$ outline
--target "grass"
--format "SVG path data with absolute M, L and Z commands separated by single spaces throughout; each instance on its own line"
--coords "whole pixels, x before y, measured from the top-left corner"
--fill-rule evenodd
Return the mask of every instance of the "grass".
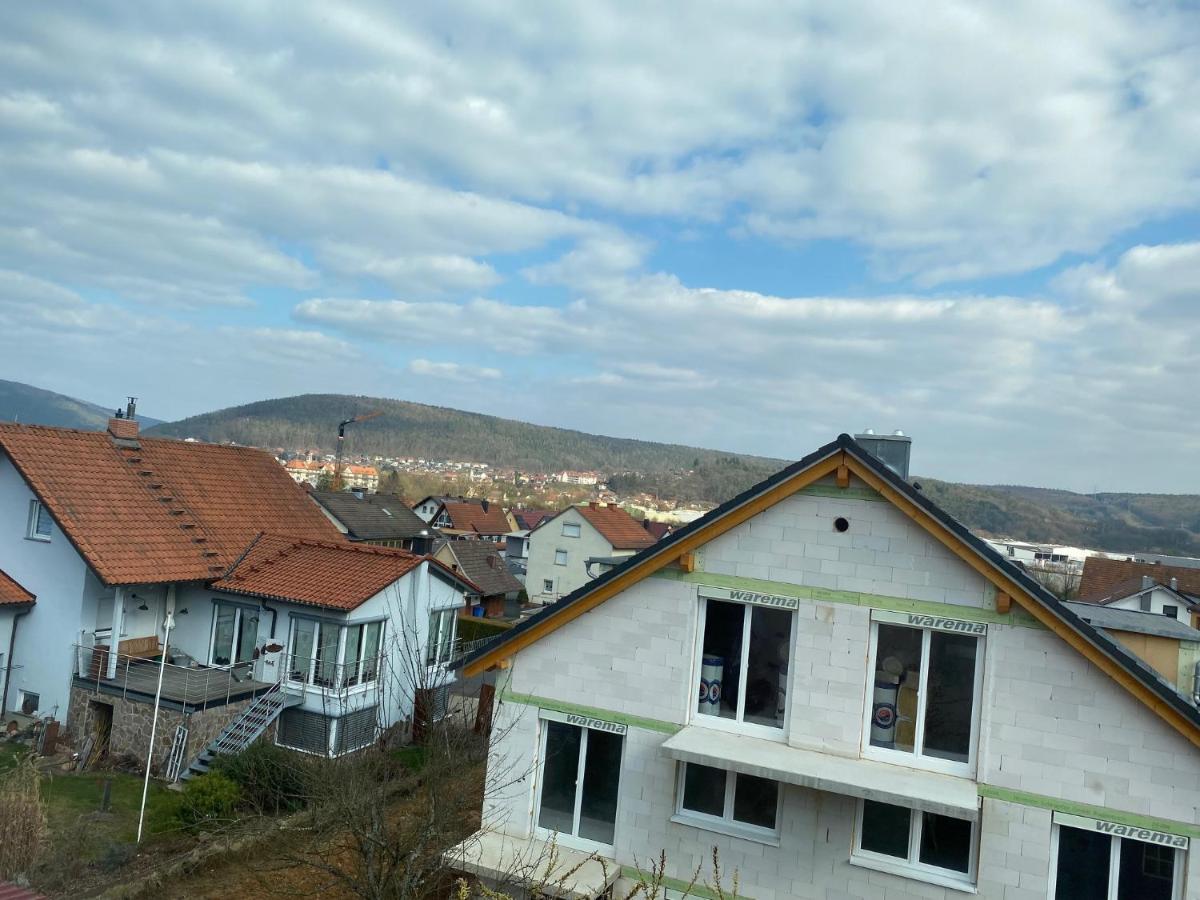
M 53 832 L 61 832 L 75 823 L 80 817 L 99 813 L 105 779 L 112 779 L 111 807 L 108 815 L 97 815 L 93 821 L 96 830 L 112 842 L 127 843 L 135 840 L 142 790 L 142 778 L 124 773 L 92 773 L 72 774 L 54 773 L 43 781 L 42 794 L 46 804 L 49 826 Z M 152 835 L 177 830 L 179 825 L 176 815 L 182 796 L 152 781 L 147 799 L 145 833 Z
M 0 774 L 2 774 L 15 766 L 18 759 L 22 757 L 27 751 L 27 747 L 14 741 L 4 740 L 0 742 Z

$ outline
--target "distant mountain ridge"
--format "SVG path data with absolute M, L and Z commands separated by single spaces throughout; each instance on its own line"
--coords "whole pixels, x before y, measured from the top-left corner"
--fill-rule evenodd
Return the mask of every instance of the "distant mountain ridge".
M 18 382 L 0 379 L 0 421 L 94 430 L 105 429 L 109 417 L 114 413 L 115 407 L 109 408 Z M 162 421 L 138 415 L 144 425 L 150 426 Z
M 673 499 L 724 500 L 783 466 L 783 461 L 670 444 L 601 436 L 393 399 L 333 394 L 311 394 L 247 404 L 159 425 L 141 416 L 144 429 L 156 435 L 274 448 L 334 450 L 337 422 L 364 412 L 383 411 L 383 416 L 353 426 L 347 433 L 347 451 L 357 454 L 467 460 L 530 471 L 593 470 L 606 473 L 639 472 L 640 476 L 615 479 L 629 490 L 648 490 Z M 1060 490 L 1006 485 L 965 485 L 918 477 L 925 494 L 973 530 L 988 536 L 1003 536 L 1031 542 L 1067 544 L 1117 552 L 1138 552 L 1200 556 L 1200 496 L 1118 493 L 1087 495 Z M 0 380 L 0 419 L 100 430 L 106 423 L 110 409 L 22 384 Z
M 158 426 L 153 433 L 171 437 L 233 442 L 268 448 L 335 450 L 337 422 L 365 412 L 382 412 L 379 417 L 353 425 L 347 432 L 347 452 L 358 454 L 480 462 L 527 471 L 581 470 L 600 471 L 688 469 L 696 462 L 735 457 L 757 465 L 777 468 L 783 462 L 686 446 L 604 436 L 393 399 L 333 394 L 307 394 L 285 398 L 266 400 L 196 416 Z

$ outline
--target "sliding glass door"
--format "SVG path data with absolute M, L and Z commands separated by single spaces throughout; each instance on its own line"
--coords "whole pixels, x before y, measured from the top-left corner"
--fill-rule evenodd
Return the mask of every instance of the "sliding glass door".
M 623 735 L 545 719 L 543 723 L 543 760 L 537 825 L 540 829 L 592 844 L 611 846 L 614 840 L 623 740 Z

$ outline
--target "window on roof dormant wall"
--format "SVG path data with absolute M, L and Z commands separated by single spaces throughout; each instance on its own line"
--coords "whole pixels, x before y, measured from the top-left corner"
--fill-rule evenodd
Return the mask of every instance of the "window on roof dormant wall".
M 788 663 L 793 636 L 794 614 L 790 610 L 702 597 L 702 626 L 700 638 L 699 681 L 697 689 L 696 724 L 746 726 L 782 732 L 786 721 Z
M 871 687 L 867 704 L 864 752 L 875 758 L 957 774 L 971 774 L 978 730 L 984 625 L 940 620 L 951 629 L 965 627 L 968 631 L 915 627 L 878 619 L 872 623 L 869 656 Z

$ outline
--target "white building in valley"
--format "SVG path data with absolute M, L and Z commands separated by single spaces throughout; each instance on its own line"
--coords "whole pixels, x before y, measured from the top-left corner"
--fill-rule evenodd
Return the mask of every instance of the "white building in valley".
M 456 866 L 493 882 L 539 881 L 551 846 L 557 855 L 548 893 L 579 897 L 626 890 L 664 854 L 666 896 L 679 896 L 699 870 L 701 896 L 713 896 L 711 854 L 717 848 L 726 893 L 755 898 L 955 898 L 972 894 L 998 900 L 1176 900 L 1200 897 L 1200 867 L 1189 843 L 1200 836 L 1200 713 L 1177 689 L 1116 640 L 1080 617 L 844 435 L 570 594 L 464 662 L 464 674 L 495 677 L 497 705 L 482 830 L 449 854 Z

